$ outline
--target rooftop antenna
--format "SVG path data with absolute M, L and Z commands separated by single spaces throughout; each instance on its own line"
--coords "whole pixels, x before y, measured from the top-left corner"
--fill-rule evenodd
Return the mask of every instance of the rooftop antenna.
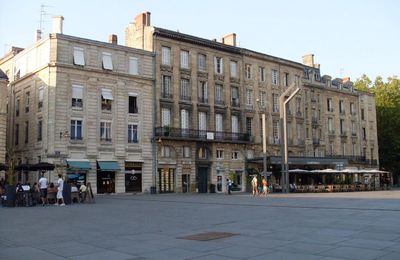
M 48 12 L 47 12 L 46 8 L 50 7 L 54 7 L 52 6 L 41 4 L 40 15 L 39 25 L 38 32 L 39 30 L 41 34 L 45 28 L 44 29 L 44 24 L 46 20 L 44 19 L 48 16 L 52 14 Z

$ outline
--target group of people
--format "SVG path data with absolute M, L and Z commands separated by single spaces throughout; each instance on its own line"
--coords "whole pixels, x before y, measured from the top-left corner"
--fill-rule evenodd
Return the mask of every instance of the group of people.
M 267 196 L 268 192 L 268 183 L 266 178 L 264 177 L 262 177 L 261 183 L 260 187 L 258 184 L 258 180 L 256 175 L 254 175 L 252 181 L 251 180 L 252 189 L 252 193 L 254 198 L 257 195 L 262 195 Z

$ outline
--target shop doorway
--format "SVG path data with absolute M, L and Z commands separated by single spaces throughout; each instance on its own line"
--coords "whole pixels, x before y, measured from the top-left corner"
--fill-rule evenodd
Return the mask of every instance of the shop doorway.
M 159 189 L 160 193 L 171 193 L 175 191 L 175 169 L 171 168 L 162 168 L 164 169 L 159 169 Z
M 125 162 L 125 191 L 128 192 L 142 192 L 142 163 L 138 162 Z
M 183 174 L 182 177 L 182 192 L 185 193 L 190 192 L 190 174 Z
M 201 193 L 207 193 L 208 191 L 207 184 L 208 186 L 208 168 L 206 167 L 199 167 L 198 170 L 198 192 Z
M 115 193 L 115 172 L 99 171 L 97 177 L 97 193 L 101 194 L 106 193 Z

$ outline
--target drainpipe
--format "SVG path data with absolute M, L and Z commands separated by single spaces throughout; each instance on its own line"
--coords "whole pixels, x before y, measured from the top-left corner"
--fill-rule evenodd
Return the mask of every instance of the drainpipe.
M 157 192 L 157 183 L 156 179 L 157 173 L 158 164 L 157 159 L 158 161 L 157 154 L 157 149 L 156 130 L 155 132 L 156 126 L 157 107 L 156 96 L 156 53 L 154 49 L 154 37 L 153 39 L 153 65 L 152 63 L 153 69 L 153 91 L 152 95 L 153 101 L 153 108 L 152 131 L 152 151 L 153 155 L 152 170 L 152 181 L 151 194 L 156 194 Z

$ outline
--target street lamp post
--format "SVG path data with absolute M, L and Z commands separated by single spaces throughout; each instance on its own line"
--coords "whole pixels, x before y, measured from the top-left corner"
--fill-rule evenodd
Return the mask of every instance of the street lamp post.
M 282 159 L 281 166 L 282 174 L 281 178 L 282 190 L 283 193 L 290 193 L 289 184 L 289 178 L 288 153 L 287 130 L 287 105 L 290 100 L 300 91 L 300 87 L 299 87 L 294 84 L 288 88 L 280 97 L 280 113 L 281 135 L 282 140 L 281 145 L 281 151 Z
M 262 135 L 263 153 L 263 172 L 266 178 L 267 178 L 267 162 L 266 145 L 266 117 L 265 110 L 262 115 Z M 260 99 L 255 100 L 259 103 L 259 107 L 261 107 Z

